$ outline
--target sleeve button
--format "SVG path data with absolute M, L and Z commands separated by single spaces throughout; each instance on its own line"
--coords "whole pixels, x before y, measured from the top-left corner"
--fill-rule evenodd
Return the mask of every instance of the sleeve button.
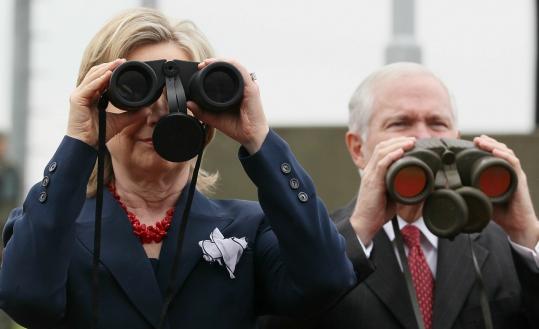
M 289 164 L 285 162 L 281 164 L 281 169 L 282 173 L 287 174 L 289 174 L 291 172 L 291 168 L 290 164 Z
M 289 182 L 290 186 L 293 190 L 297 190 L 299 187 L 299 183 L 298 179 L 294 178 L 291 178 Z
M 302 202 L 304 203 L 308 201 L 309 197 L 308 197 L 307 193 L 303 192 L 299 192 L 298 195 L 298 199 Z
M 43 192 L 41 192 L 38 199 L 40 203 L 44 203 L 47 199 L 47 194 L 44 190 Z
M 53 162 L 49 165 L 48 170 L 50 172 L 54 172 L 56 170 L 57 166 L 57 162 Z
M 50 180 L 49 176 L 44 176 L 44 177 L 41 182 L 41 186 L 46 187 L 49 185 Z

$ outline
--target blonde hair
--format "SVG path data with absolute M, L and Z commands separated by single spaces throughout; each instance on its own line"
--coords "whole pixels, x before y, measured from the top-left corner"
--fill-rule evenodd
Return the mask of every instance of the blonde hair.
M 165 42 L 174 42 L 188 54 L 190 61 L 200 61 L 213 56 L 213 50 L 206 38 L 198 28 L 191 21 L 185 20 L 173 22 L 156 10 L 147 8 L 135 8 L 122 13 L 112 19 L 102 27 L 100 31 L 95 35 L 86 48 L 82 58 L 77 81 L 77 86 L 79 85 L 87 73 L 93 66 L 120 58 L 125 58 L 131 52 L 140 46 Z M 197 189 L 204 193 L 211 193 L 214 189 L 219 173 L 210 174 L 201 169 L 197 181 Z M 87 197 L 95 196 L 97 185 L 97 166 L 96 164 L 87 185 Z M 105 159 L 105 184 L 115 181 L 110 156 L 107 152 Z M 208 127 L 205 144 L 209 144 L 215 133 L 215 128 Z M 191 160 L 190 167 L 192 172 L 195 160 Z

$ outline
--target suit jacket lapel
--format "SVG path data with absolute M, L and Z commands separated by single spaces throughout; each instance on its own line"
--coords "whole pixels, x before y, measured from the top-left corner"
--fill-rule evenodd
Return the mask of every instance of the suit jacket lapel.
M 217 227 L 223 234 L 223 229 L 231 222 L 232 218 L 226 218 L 221 214 L 213 203 L 196 190 L 193 200 L 183 243 L 180 259 L 179 270 L 175 280 L 174 291 L 176 295 L 186 280 L 188 276 L 202 257 L 202 251 L 198 243 L 200 240 L 208 240 L 211 232 Z M 161 249 L 157 277 L 159 286 L 164 297 L 170 277 L 178 240 L 179 229 L 187 197 L 187 193 L 182 193 L 174 214 L 173 222 L 166 239 L 164 241 Z
M 132 232 L 132 228 L 124 211 L 113 198 L 109 191 L 105 189 L 103 204 L 101 251 L 101 262 L 111 273 L 128 297 L 142 314 L 153 326 L 157 327 L 162 304 L 162 297 L 153 269 L 139 240 Z M 93 253 L 94 226 L 92 220 L 91 225 L 79 226 L 79 240 Z M 95 198 L 86 202 L 81 214 L 81 218 L 94 218 L 95 204 Z
M 417 328 L 410 300 L 402 271 L 397 261 L 392 243 L 389 239 L 384 230 L 380 230 L 373 239 L 374 247 L 370 258 L 376 269 L 372 274 L 365 279 L 364 284 L 384 303 L 400 324 L 406 328 Z M 355 206 L 356 200 L 355 198 L 344 207 L 332 213 L 331 216 L 340 227 L 343 221 L 348 221 Z
M 371 259 L 374 263 L 376 267 L 375 272 L 365 280 L 365 283 L 372 291 L 388 308 L 404 328 L 417 328 L 411 304 L 403 274 L 395 256 L 394 249 L 385 232 L 382 229 L 374 238 L 374 247 Z
M 452 327 L 459 313 L 475 282 L 476 275 L 473 266 L 470 247 L 467 235 L 461 234 L 452 241 L 445 239 L 439 239 L 436 281 L 435 286 L 435 299 L 433 311 L 433 329 L 447 329 Z M 488 251 L 477 243 L 474 243 L 474 249 L 480 269 L 488 255 Z M 472 234 L 472 240 L 478 239 L 479 234 Z
M 439 239 L 437 262 L 437 271 L 435 285 L 435 297 L 433 312 L 433 329 L 447 329 L 452 327 L 467 297 L 475 282 L 475 276 L 468 239 L 466 235 L 460 234 L 452 241 L 445 239 Z M 385 233 L 382 229 L 374 238 L 375 246 L 371 257 L 376 267 L 375 272 L 366 279 L 365 283 L 380 300 L 384 303 L 405 328 L 417 328 L 410 300 L 402 272 L 395 256 L 394 248 Z M 332 216 L 336 222 L 349 219 L 355 204 L 355 198 L 347 206 L 333 213 Z M 490 253 L 478 243 L 474 243 L 474 249 L 480 269 Z M 481 234 L 471 234 L 472 240 L 477 240 Z

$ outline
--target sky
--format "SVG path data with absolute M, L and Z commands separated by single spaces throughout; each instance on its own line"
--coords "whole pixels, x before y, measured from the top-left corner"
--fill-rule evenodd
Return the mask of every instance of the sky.
M 384 54 L 392 38 L 392 0 L 325 1 L 303 0 L 275 0 L 269 1 L 235 0 L 226 1 L 208 0 L 202 5 L 200 0 L 157 0 L 158 7 L 170 17 L 192 20 L 204 31 L 220 57 L 237 59 L 257 75 L 266 114 L 272 126 L 345 126 L 347 121 L 347 103 L 352 93 L 362 79 L 385 62 Z M 423 63 L 443 79 L 456 99 L 460 127 L 463 133 L 530 133 L 534 128 L 535 15 L 534 1 L 529 0 L 513 1 L 507 0 L 441 1 L 415 0 L 415 41 L 421 50 Z M 30 114 L 28 120 L 28 162 L 25 171 L 28 182 L 36 181 L 65 133 L 69 95 L 73 89 L 81 56 L 86 44 L 103 23 L 121 10 L 138 5 L 143 1 L 127 0 L 34 0 L 32 5 L 31 40 Z M 0 45 L 0 103 L 0 130 L 10 130 L 13 50 L 13 0 L 1 0 L 0 5 L 0 34 L 3 41 Z

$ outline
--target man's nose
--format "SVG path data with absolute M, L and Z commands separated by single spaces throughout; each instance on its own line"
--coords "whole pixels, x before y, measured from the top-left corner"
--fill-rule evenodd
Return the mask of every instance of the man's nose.
M 420 124 L 415 125 L 412 134 L 412 136 L 416 137 L 418 139 L 422 139 L 434 137 L 431 131 L 427 125 L 422 123 Z

